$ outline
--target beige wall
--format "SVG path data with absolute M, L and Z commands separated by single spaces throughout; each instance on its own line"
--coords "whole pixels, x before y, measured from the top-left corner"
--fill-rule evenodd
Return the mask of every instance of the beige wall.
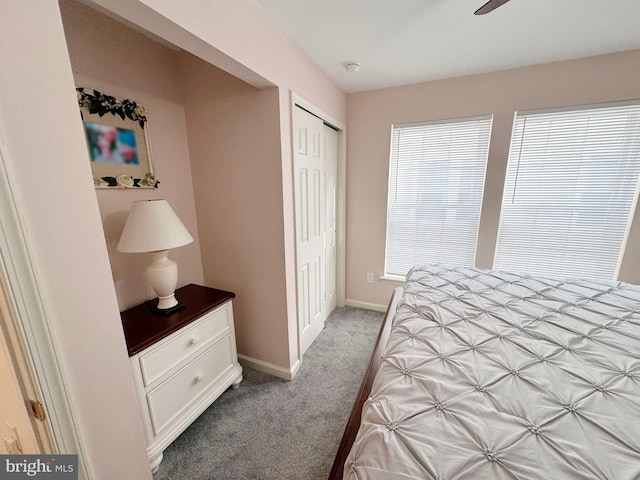
M 386 200 L 391 124 L 465 117 L 486 114 L 494 114 L 477 254 L 476 266 L 484 269 L 492 266 L 513 115 L 515 111 L 607 102 L 640 98 L 640 50 L 493 73 L 359 93 L 348 96 L 347 199 L 347 300 L 382 305 L 387 303 L 395 283 L 377 279 L 384 272 L 384 260 L 386 217 Z M 628 244 L 620 279 L 640 283 L 640 270 L 636 268 L 640 259 L 640 222 L 635 222 Z M 375 284 L 366 284 L 366 272 L 375 272 Z
M 124 98 L 131 98 L 145 105 L 148 113 L 151 147 L 156 175 L 162 185 L 156 190 L 100 189 L 97 193 L 113 276 L 121 311 L 154 296 L 144 278 L 144 268 L 148 262 L 147 256 L 118 253 L 116 248 L 131 201 L 148 198 L 167 198 L 194 237 L 194 244 L 172 251 L 171 255 L 179 264 L 179 284 L 198 283 L 233 291 L 237 294 L 235 303 L 238 349 L 242 355 L 284 367 L 290 366 L 285 283 L 283 233 L 284 227 L 281 164 L 280 110 L 278 88 L 259 90 L 188 53 L 169 49 L 112 19 L 72 0 L 64 0 L 61 4 L 65 29 L 76 85 L 89 87 Z M 268 272 L 269 282 L 262 276 L 254 272 Z
M 283 33 L 253 0 L 191 0 L 187 9 L 179 2 L 163 0 L 90 0 L 95 4 L 200 58 L 260 88 L 277 87 L 279 104 L 280 164 L 278 171 L 282 179 L 279 192 L 273 191 L 272 195 L 280 195 L 282 219 L 278 223 L 282 228 L 278 247 L 282 252 L 277 256 L 284 259 L 284 299 L 279 298 L 281 287 L 274 287 L 279 296 L 270 298 L 278 307 L 284 300 L 286 306 L 285 317 L 248 319 L 252 322 L 265 322 L 265 328 L 279 333 L 282 325 L 286 326 L 289 359 L 286 363 L 276 365 L 289 371 L 296 364 L 299 355 L 298 349 L 295 272 L 295 243 L 291 144 L 291 93 L 295 92 L 339 122 L 346 123 L 346 96 L 308 56 Z M 280 344 L 267 348 L 269 359 L 280 359 Z M 204 271 L 215 272 L 215 265 L 207 266 L 211 255 L 204 259 Z
M 141 420 L 134 391 L 100 216 L 91 177 L 63 29 L 57 3 L 48 1 L 26 2 L 19 0 L 5 0 L 0 17 L 0 92 L 0 131 L 3 153 L 12 182 L 14 196 L 30 249 L 41 301 L 65 380 L 64 388 L 68 393 L 93 479 L 150 478 Z
M 278 88 L 259 90 L 189 54 L 183 54 L 181 66 L 185 88 L 185 106 L 204 269 L 205 283 L 235 292 L 234 310 L 237 332 L 238 351 L 245 356 L 283 367 L 289 366 L 283 237 L 283 212 Z
M 285 367 L 290 366 L 284 269 L 282 185 L 279 121 L 279 100 L 277 88 L 259 90 L 188 53 L 169 49 L 112 19 L 72 0 L 63 0 L 61 4 L 67 42 L 76 84 L 125 98 L 131 98 L 145 105 L 148 113 L 151 145 L 156 175 L 162 185 L 156 190 L 100 189 L 97 194 L 119 306 L 122 310 L 154 296 L 144 278 L 144 268 L 148 262 L 146 255 L 119 254 L 115 249 L 132 201 L 148 198 L 167 198 L 194 237 L 194 244 L 172 251 L 171 255 L 179 264 L 179 284 L 198 283 L 235 291 L 235 311 L 239 353 L 246 356 Z M 254 272 L 268 272 L 269 282 Z M 191 178 L 197 187 L 195 198 Z
M 120 2 L 124 6 L 114 5 L 114 0 L 93 0 L 98 3 L 126 13 L 129 19 L 136 21 L 136 4 L 143 4 L 212 45 L 219 51 L 284 90 L 292 89 L 342 123 L 346 120 L 346 94 L 280 29 L 254 0 L 190 0 L 188 9 L 180 2 L 169 0 L 148 0 Z M 163 27 L 161 31 L 155 30 L 159 27 L 146 22 L 151 19 L 146 15 L 145 26 L 155 33 L 164 37 L 171 35 L 167 27 Z M 186 50 L 191 51 L 178 43 L 186 39 L 171 36 L 170 40 Z
M 144 277 L 144 269 L 150 260 L 146 254 L 128 254 L 117 252 L 116 247 L 132 202 L 143 199 L 164 198 L 168 201 L 194 238 L 194 243 L 171 251 L 170 255 L 179 265 L 178 286 L 204 282 L 194 201 L 181 80 L 178 65 L 178 53 L 94 10 L 71 0 L 60 1 L 68 48 L 76 85 L 96 89 L 104 93 L 133 100 L 145 106 L 149 120 L 148 132 L 155 175 L 160 182 L 158 189 L 121 189 L 113 188 L 96 190 L 120 311 L 155 297 Z

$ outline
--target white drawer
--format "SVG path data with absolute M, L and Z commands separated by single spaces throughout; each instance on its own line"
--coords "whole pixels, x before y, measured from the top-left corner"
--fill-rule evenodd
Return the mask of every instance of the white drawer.
M 192 402 L 216 382 L 234 363 L 233 355 L 232 336 L 228 336 L 188 364 L 181 370 L 148 394 L 147 399 L 152 423 L 155 434 L 159 435 L 163 428 L 171 424 L 173 420 L 189 407 Z
M 181 363 L 206 348 L 212 343 L 229 334 L 233 323 L 231 303 L 227 303 L 206 315 L 191 325 L 177 332 L 140 354 L 140 364 L 144 385 L 148 386 L 171 370 L 179 367 Z

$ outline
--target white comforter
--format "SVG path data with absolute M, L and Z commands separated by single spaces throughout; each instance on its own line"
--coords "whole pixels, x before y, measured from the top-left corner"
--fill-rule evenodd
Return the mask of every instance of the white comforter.
M 449 269 L 441 266 L 430 266 L 410 271 L 382 364 L 363 412 L 362 424 L 344 469 L 344 479 L 439 479 L 550 479 L 640 479 L 640 287 L 618 282 L 560 281 L 466 268 Z

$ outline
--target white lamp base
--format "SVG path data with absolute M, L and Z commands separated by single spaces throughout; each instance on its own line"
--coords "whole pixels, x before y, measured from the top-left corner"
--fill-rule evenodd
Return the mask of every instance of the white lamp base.
M 178 278 L 178 271 L 176 262 L 168 258 L 168 250 L 163 250 L 149 253 L 152 257 L 152 262 L 146 269 L 146 274 L 150 285 L 158 297 L 157 310 L 161 313 L 173 312 L 179 305 L 174 294 Z

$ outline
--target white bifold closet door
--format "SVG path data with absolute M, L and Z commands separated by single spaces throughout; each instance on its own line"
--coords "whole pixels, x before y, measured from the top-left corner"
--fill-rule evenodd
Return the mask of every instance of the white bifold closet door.
M 325 125 L 321 119 L 296 106 L 294 112 L 294 169 L 297 257 L 298 314 L 302 354 L 306 351 L 324 327 L 325 320 L 336 304 L 336 183 L 337 161 L 337 132 Z

